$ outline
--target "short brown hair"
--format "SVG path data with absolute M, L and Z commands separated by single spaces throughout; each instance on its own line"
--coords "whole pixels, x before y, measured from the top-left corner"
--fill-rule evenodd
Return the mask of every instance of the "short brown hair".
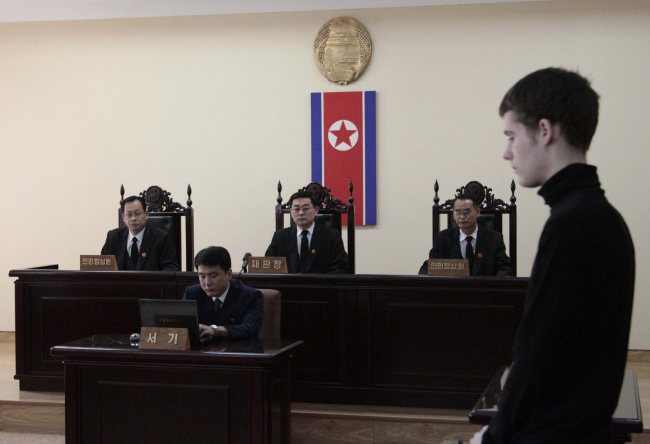
M 565 138 L 568 143 L 584 152 L 588 150 L 598 123 L 599 109 L 599 96 L 592 88 L 589 81 L 578 73 L 558 68 L 546 68 L 532 73 L 519 80 L 505 95 L 499 107 L 499 113 L 502 118 L 509 111 L 513 111 L 516 115 L 517 120 L 531 130 L 537 130 L 540 119 L 547 119 L 553 124 L 558 124 Z

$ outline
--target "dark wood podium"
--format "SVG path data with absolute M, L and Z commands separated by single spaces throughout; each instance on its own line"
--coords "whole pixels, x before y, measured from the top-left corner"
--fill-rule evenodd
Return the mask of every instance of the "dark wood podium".
M 626 369 L 617 407 L 612 418 L 614 437 L 616 444 L 632 441 L 631 433 L 643 433 L 643 421 L 636 372 Z M 485 425 L 489 424 L 492 418 L 496 414 L 499 397 L 502 390 L 503 376 L 509 367 L 503 366 L 498 371 L 468 416 L 471 423 Z
M 200 351 L 140 350 L 130 344 L 129 335 L 95 335 L 90 337 L 51 348 L 52 356 L 63 360 L 65 372 L 66 443 L 119 443 L 123 444 L 149 442 L 175 444 L 183 442 L 250 444 L 283 444 L 291 442 L 290 360 L 303 343 L 295 340 L 226 340 L 207 345 Z

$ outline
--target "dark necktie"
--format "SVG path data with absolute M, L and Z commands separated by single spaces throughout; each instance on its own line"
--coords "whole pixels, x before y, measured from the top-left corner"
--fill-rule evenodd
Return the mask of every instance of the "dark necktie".
M 132 241 L 131 254 L 130 253 L 131 261 L 135 264 L 137 264 L 138 260 L 138 255 L 137 238 L 134 237 Z
M 467 242 L 465 254 L 467 260 L 469 261 L 470 275 L 472 275 L 473 266 L 474 262 L 474 251 L 472 245 L 473 236 L 467 236 L 466 239 Z
M 221 308 L 222 302 L 218 297 L 214 302 L 214 321 L 216 325 L 218 321 L 218 319 L 219 313 Z
M 306 273 L 307 269 L 307 261 L 309 252 L 308 235 L 308 230 L 303 230 L 302 233 L 299 262 L 299 273 Z

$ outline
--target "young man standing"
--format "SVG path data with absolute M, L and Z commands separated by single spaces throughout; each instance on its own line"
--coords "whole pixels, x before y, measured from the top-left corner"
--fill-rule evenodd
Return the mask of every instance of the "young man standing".
M 625 367 L 633 301 L 635 264 L 633 243 L 624 220 L 603 194 L 595 167 L 587 164 L 586 154 L 598 123 L 599 97 L 588 81 L 577 73 L 548 67 L 528 75 L 515 84 L 505 96 L 499 108 L 508 141 L 504 157 L 511 163 L 520 184 L 526 187 L 541 187 L 538 193 L 552 209 L 541 236 L 529 284 L 524 316 L 515 339 L 512 365 L 499 400 L 498 411 L 488 427 L 477 434 L 471 441 L 485 444 L 534 443 L 612 443 L 611 418 L 617 404 Z

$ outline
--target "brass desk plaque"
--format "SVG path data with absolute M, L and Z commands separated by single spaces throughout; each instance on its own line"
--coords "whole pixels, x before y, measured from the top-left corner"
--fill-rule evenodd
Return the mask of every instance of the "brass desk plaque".
M 361 23 L 349 17 L 337 17 L 325 23 L 316 36 L 313 49 L 315 63 L 322 75 L 332 82 L 341 85 L 346 85 L 360 78 L 370 63 L 372 51 L 372 43 L 369 33 Z
M 114 255 L 80 255 L 80 270 L 85 271 L 117 271 L 117 264 L 116 259 Z
M 287 274 L 288 272 L 287 265 L 285 257 L 250 257 L 249 259 L 247 272 L 252 273 L 260 273 L 283 274 Z
M 428 259 L 428 276 L 470 276 L 469 261 L 465 259 Z
M 139 345 L 139 349 L 162 350 L 179 350 L 181 351 L 190 350 L 190 344 L 188 330 L 187 328 L 174 328 L 152 327 L 141 327 Z

